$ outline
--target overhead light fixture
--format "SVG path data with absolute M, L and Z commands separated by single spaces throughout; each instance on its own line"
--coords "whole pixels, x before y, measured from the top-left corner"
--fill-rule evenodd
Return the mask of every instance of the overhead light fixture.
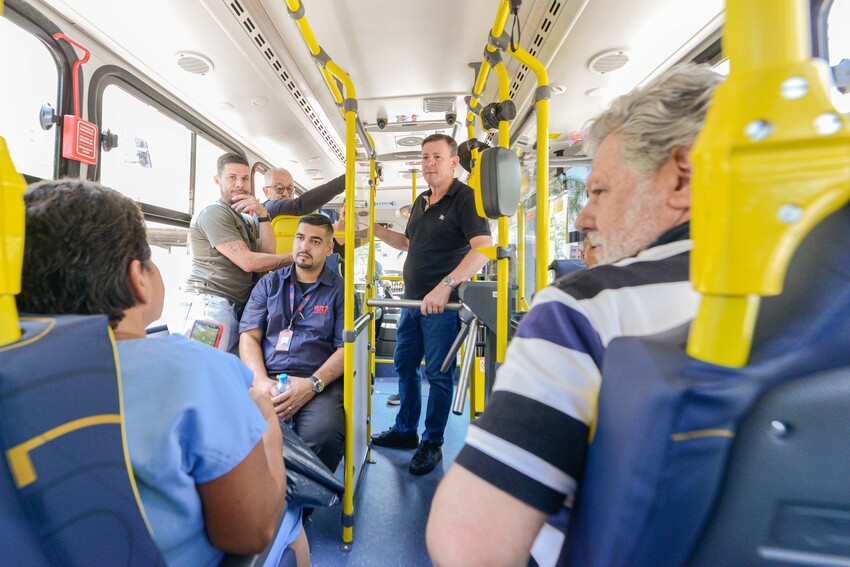
M 400 137 L 396 137 L 396 142 L 397 146 L 402 147 L 421 147 L 424 138 L 419 136 L 404 136 Z
M 253 106 L 261 106 L 265 105 L 268 101 L 269 100 L 265 97 L 255 97 L 250 100 L 250 101 Z
M 608 95 L 609 92 L 607 88 L 603 87 L 596 88 L 592 88 L 585 92 L 586 96 L 594 98 L 602 98 Z
M 306 175 L 315 177 L 321 174 L 321 171 L 318 169 L 305 169 L 304 172 Z
M 222 110 L 229 111 L 234 109 L 235 105 L 229 102 L 223 101 L 218 103 L 219 108 Z
M 404 218 L 409 218 L 412 210 L 412 204 L 408 204 L 399 208 L 398 211 L 399 216 L 403 217 Z
M 554 83 L 549 85 L 552 95 L 559 95 L 563 94 L 567 91 L 567 87 L 562 84 L 554 84 Z

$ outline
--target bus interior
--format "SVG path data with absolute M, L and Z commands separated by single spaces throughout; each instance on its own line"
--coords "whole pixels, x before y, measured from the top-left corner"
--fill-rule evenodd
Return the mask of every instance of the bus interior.
M 261 198 L 265 171 L 282 166 L 291 172 L 300 194 L 346 173 L 347 190 L 321 209 L 335 220 L 345 206 L 347 239 L 362 231 L 364 246 L 346 248 L 346 330 L 355 328 L 355 294 L 365 313 L 375 313 L 374 298 L 402 298 L 405 254 L 374 239 L 374 223 L 403 233 L 415 198 L 428 188 L 421 172 L 421 141 L 433 133 L 449 134 L 462 146 L 459 179 L 477 181 L 473 168 L 485 147 L 506 146 L 516 155 L 519 168 L 518 207 L 513 214 L 490 219 L 494 242 L 510 252 L 511 262 L 492 259 L 479 279 L 491 282 L 493 332 L 481 333 L 469 379 L 471 388 L 460 415 L 450 415 L 441 471 L 411 481 L 404 455 L 368 449 L 366 436 L 391 424 L 395 411 L 386 401 L 397 389 L 392 357 L 398 309 L 385 305 L 359 356 L 346 344 L 346 377 L 362 376 L 357 390 L 345 395 L 359 442 L 346 447 L 345 463 L 335 473 L 347 486 L 342 506 L 316 509 L 306 526 L 314 565 L 430 565 L 423 534 L 432 495 L 460 448 L 469 422 L 486 409 L 487 394 L 516 323 L 537 292 L 551 282 L 550 264 L 560 261 L 582 269 L 576 218 L 587 198 L 585 183 L 592 163 L 582 152 L 583 126 L 616 98 L 682 62 L 708 63 L 727 76 L 731 63 L 723 40 L 729 6 L 744 0 L 685 2 L 674 0 L 483 0 L 412 2 L 377 0 L 151 0 L 133 3 L 87 0 L 0 0 L 0 72 L 6 79 L 0 106 L 0 128 L 16 170 L 29 182 L 70 177 L 99 182 L 138 201 L 146 219 L 150 248 L 166 282 L 166 315 L 191 265 L 187 234 L 192 216 L 219 196 L 213 182 L 216 158 L 228 150 L 245 156 L 251 165 L 253 194 Z M 838 113 L 850 112 L 850 72 L 843 59 L 850 56 L 850 38 L 840 30 L 850 21 L 850 0 L 813 1 L 783 0 L 810 22 L 813 55 L 827 60 L 835 75 L 830 97 Z M 93 159 L 66 157 L 63 144 L 69 114 L 95 125 Z M 166 332 L 164 318 L 148 330 L 153 334 Z

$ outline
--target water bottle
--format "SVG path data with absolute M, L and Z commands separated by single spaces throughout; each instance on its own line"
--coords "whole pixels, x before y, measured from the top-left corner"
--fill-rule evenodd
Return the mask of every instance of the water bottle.
M 290 389 L 291 384 L 288 379 L 288 374 L 284 373 L 278 374 L 278 383 L 275 387 L 280 395 Z
M 288 374 L 284 373 L 278 374 L 278 382 L 275 387 L 278 393 L 281 394 L 289 390 L 291 386 L 288 378 Z M 291 417 L 281 420 L 288 425 L 292 426 L 292 418 Z

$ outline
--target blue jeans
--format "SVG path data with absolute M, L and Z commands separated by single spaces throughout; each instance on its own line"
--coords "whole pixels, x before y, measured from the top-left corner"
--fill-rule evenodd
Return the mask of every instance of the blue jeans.
M 418 309 L 403 309 L 398 324 L 394 357 L 394 366 L 399 379 L 400 409 L 395 421 L 394 429 L 403 434 L 417 433 L 422 403 L 420 376 L 418 372 L 424 355 L 425 363 L 423 373 L 430 385 L 430 390 L 425 419 L 425 431 L 422 440 L 441 446 L 444 440 L 444 432 L 452 402 L 453 380 L 456 365 L 452 365 L 448 373 L 440 373 L 440 368 L 460 328 L 459 318 L 456 311 L 446 311 L 442 313 L 423 316 Z

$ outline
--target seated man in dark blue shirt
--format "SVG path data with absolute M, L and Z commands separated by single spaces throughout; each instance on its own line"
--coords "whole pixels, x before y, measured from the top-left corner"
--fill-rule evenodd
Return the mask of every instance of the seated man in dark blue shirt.
M 330 470 L 335 470 L 343 455 L 345 426 L 343 404 L 343 367 L 344 283 L 342 277 L 324 265 L 326 257 L 331 254 L 333 243 L 333 228 L 329 219 L 322 214 L 310 214 L 301 218 L 295 236 L 292 253 L 294 264 L 266 275 L 256 285 L 245 308 L 240 325 L 240 358 L 254 373 L 253 386 L 271 396 L 278 417 L 284 419 L 293 418 L 296 430 Z M 279 373 L 288 373 L 291 387 L 281 395 L 275 387 Z

